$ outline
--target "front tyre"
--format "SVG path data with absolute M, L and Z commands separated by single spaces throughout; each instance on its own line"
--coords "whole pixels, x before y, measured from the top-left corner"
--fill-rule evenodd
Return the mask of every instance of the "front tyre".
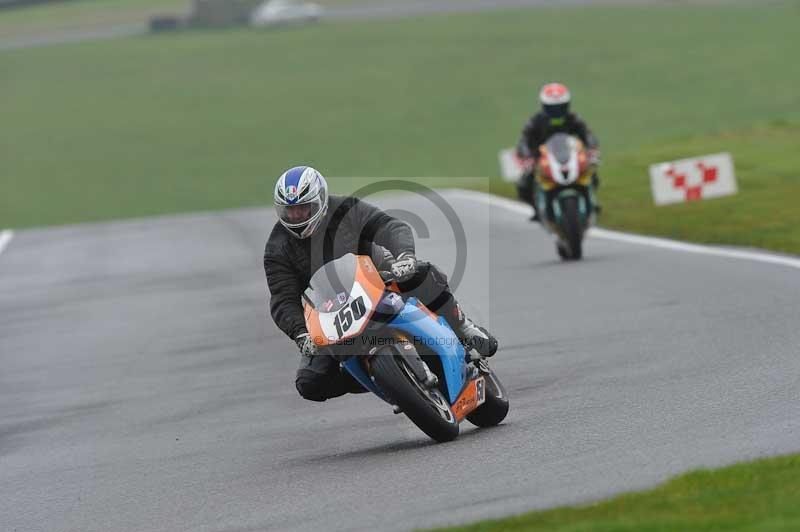
M 505 419 L 509 409 L 509 403 L 507 394 L 502 384 L 492 370 L 483 374 L 486 386 L 485 397 L 485 402 L 479 407 L 467 416 L 466 419 L 478 427 L 488 427 L 497 425 Z
M 416 379 L 413 372 L 391 346 L 386 346 L 378 351 L 370 362 L 370 372 L 376 384 L 406 415 L 416 426 L 437 442 L 453 441 L 459 434 L 459 425 L 447 401 L 437 388 L 427 389 Z
M 565 254 L 558 253 L 565 260 L 580 260 L 582 257 L 582 247 L 583 231 L 580 214 L 579 205 L 579 201 L 577 196 L 570 196 L 561 200 L 561 205 L 562 217 L 561 224 L 566 246 Z

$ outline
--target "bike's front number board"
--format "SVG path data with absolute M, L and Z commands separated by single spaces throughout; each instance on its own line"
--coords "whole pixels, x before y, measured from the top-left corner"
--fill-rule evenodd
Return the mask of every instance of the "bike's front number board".
M 319 314 L 320 325 L 328 341 L 335 342 L 351 338 L 360 334 L 366 326 L 373 308 L 373 304 L 369 296 L 359 283 L 355 283 L 349 296 L 348 302 L 338 311 Z

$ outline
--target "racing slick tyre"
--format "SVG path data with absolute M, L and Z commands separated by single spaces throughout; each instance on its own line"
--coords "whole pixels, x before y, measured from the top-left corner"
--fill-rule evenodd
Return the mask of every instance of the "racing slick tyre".
M 403 412 L 419 428 L 437 442 L 447 442 L 455 439 L 459 433 L 459 424 L 443 394 L 436 387 L 429 389 L 419 382 L 403 358 L 397 355 L 393 346 L 386 346 L 379 350 L 370 362 L 370 373 L 376 384 Z
M 562 218 L 562 227 L 568 248 L 566 257 L 561 256 L 566 260 L 580 260 L 582 257 L 582 243 L 583 233 L 580 220 L 580 216 L 578 202 L 578 198 L 574 196 L 570 196 L 561 200 Z
M 492 370 L 483 374 L 486 386 L 485 395 L 485 402 L 465 418 L 477 427 L 488 427 L 497 425 L 505 419 L 509 409 L 509 403 L 507 394 L 503 386 Z

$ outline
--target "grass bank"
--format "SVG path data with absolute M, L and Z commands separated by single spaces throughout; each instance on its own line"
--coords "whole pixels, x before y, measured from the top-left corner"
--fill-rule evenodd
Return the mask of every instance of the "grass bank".
M 652 490 L 627 494 L 586 506 L 560 508 L 526 514 L 506 519 L 482 522 L 470 526 L 442 529 L 438 532 L 534 532 L 538 531 L 559 532 L 629 532 L 741 531 L 764 532 L 791 531 L 800 529 L 800 454 L 740 464 L 717 470 L 698 470 L 675 478 Z
M 496 176 L 496 150 L 513 143 L 526 116 L 534 109 L 539 84 L 557 78 L 573 87 L 576 108 L 590 121 L 602 142 L 606 164 L 601 198 L 606 207 L 604 225 L 683 238 L 800 251 L 786 219 L 795 215 L 793 169 L 800 165 L 795 124 L 800 124 L 800 70 L 786 67 L 800 43 L 796 28 L 800 12 L 794 3 L 777 2 L 768 9 L 758 6 L 669 4 L 656 6 L 555 8 L 350 23 L 331 23 L 291 30 L 197 32 L 0 52 L 0 77 L 3 81 L 0 138 L 0 227 L 21 227 L 259 204 L 268 199 L 273 178 L 284 168 L 303 161 L 317 166 L 330 176 L 452 176 L 446 186 L 471 185 L 457 176 Z M 647 165 L 661 159 L 722 150 L 733 151 L 743 185 L 740 196 L 696 205 L 654 209 L 648 197 Z M 343 191 L 353 183 L 333 184 Z

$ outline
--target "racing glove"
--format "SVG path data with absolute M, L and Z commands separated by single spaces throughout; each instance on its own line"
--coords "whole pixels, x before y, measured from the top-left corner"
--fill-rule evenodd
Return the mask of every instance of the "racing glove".
M 398 283 L 410 280 L 414 276 L 417 271 L 417 260 L 415 256 L 412 252 L 406 252 L 399 255 L 391 268 L 392 273 Z
M 599 149 L 590 149 L 588 152 L 588 159 L 590 164 L 598 166 L 601 162 L 600 152 Z
M 295 341 L 300 351 L 302 356 L 306 357 L 310 357 L 314 356 L 318 354 L 318 349 L 312 338 L 310 336 L 308 332 L 297 335 Z

